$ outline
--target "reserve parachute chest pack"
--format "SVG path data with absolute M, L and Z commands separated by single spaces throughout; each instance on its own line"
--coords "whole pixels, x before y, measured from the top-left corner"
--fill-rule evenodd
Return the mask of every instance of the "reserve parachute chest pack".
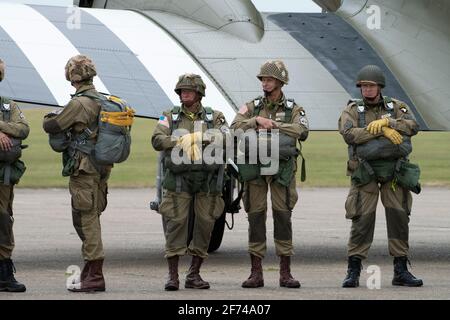
M 11 141 L 12 145 L 11 149 L 7 151 L 0 150 L 0 162 L 12 163 L 19 159 L 22 154 L 22 140 L 13 137 L 9 137 Z M 0 110 L 2 114 L 2 118 L 1 119 L 5 122 L 9 122 L 11 117 L 11 111 L 10 100 L 6 99 L 7 98 L 0 97 Z
M 163 157 L 163 168 L 168 169 L 164 174 L 163 185 L 165 189 L 177 192 L 182 191 L 192 193 L 203 191 L 208 193 L 211 192 L 215 193 L 222 192 L 224 177 L 224 164 L 208 164 L 204 163 L 198 164 L 174 164 L 171 159 L 171 152 L 166 152 Z M 171 134 L 178 129 L 181 120 L 180 116 L 181 110 L 181 106 L 175 106 L 171 111 L 171 117 L 170 128 Z M 212 108 L 203 106 L 202 119 L 207 126 L 207 129 L 214 129 L 214 112 Z
M 301 176 L 301 182 L 305 181 L 306 177 L 306 173 L 305 160 L 300 149 L 297 148 L 297 140 L 282 133 L 277 134 L 279 145 L 279 153 L 280 167 L 279 171 L 275 176 L 277 181 L 284 186 L 288 186 L 292 178 L 292 174 L 294 169 L 294 163 L 299 155 L 302 157 Z M 238 163 L 240 180 L 243 182 L 254 180 L 261 177 L 261 164 L 258 164 Z M 293 99 L 286 99 L 284 106 L 284 123 L 291 123 L 293 110 L 295 103 Z M 254 109 L 252 115 L 254 117 L 259 115 L 263 107 L 263 97 L 259 97 L 253 100 Z M 269 142 L 273 136 L 270 132 L 266 132 L 261 135 L 258 133 L 258 139 L 265 139 Z M 250 151 L 246 148 L 249 147 L 249 142 L 245 140 L 244 144 L 245 150 L 241 148 L 242 144 L 240 144 L 239 150 L 244 154 L 248 155 Z M 271 154 L 271 150 L 266 150 L 265 154 Z M 269 148 L 272 144 L 268 142 L 265 145 Z M 299 145 L 301 149 L 301 144 L 299 140 Z M 258 146 L 258 148 L 258 154 L 260 151 Z
M 0 149 L 0 183 L 5 185 L 16 184 L 20 179 L 25 172 L 26 168 L 23 162 L 19 160 L 22 154 L 22 149 L 27 147 L 26 145 L 22 145 L 22 140 L 10 136 L 10 138 L 12 145 L 10 150 L 6 151 Z M 9 122 L 11 119 L 11 100 L 1 97 L 0 98 L 0 110 L 2 114 L 2 118 L 1 119 L 5 122 Z
M 75 96 L 78 97 L 84 96 L 100 102 L 101 109 L 98 121 L 98 129 L 97 140 L 95 144 L 91 143 L 88 139 L 92 135 L 93 131 L 88 128 L 74 140 L 74 148 L 93 156 L 96 162 L 101 165 L 111 165 L 115 163 L 120 163 L 126 160 L 130 154 L 131 144 L 131 136 L 130 132 L 134 119 L 134 115 L 135 111 L 129 106 L 126 101 L 118 97 L 111 95 L 106 95 L 100 94 L 96 95 L 80 93 Z

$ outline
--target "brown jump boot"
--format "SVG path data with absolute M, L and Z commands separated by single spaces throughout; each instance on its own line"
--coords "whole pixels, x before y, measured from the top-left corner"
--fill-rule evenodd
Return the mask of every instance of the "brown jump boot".
M 85 264 L 82 271 L 80 275 L 79 281 L 77 282 L 84 282 L 87 277 L 89 273 L 90 266 L 90 262 L 89 261 L 85 261 Z
M 199 273 L 201 265 L 204 259 L 198 256 L 193 256 L 192 258 L 192 262 L 190 267 L 188 275 L 186 277 L 185 284 L 185 288 L 204 289 L 209 289 L 210 287 L 209 283 L 205 281 L 201 278 Z
M 105 281 L 103 275 L 102 269 L 104 259 L 99 259 L 101 260 L 87 261 L 88 267 L 87 275 L 84 280 L 79 283 L 77 283 L 68 288 L 69 291 L 76 292 L 88 292 L 105 291 Z
M 262 260 L 260 257 L 250 254 L 251 260 L 251 273 L 248 279 L 242 283 L 242 287 L 245 288 L 254 288 L 263 287 L 264 285 L 263 273 L 262 266 Z
M 179 289 L 179 283 L 178 268 L 179 256 L 175 256 L 167 258 L 168 264 L 169 269 L 168 280 L 165 285 L 165 290 L 170 291 L 175 291 Z
M 290 256 L 280 256 L 280 285 L 281 287 L 294 288 L 300 288 L 300 282 L 294 278 L 291 274 L 290 269 Z

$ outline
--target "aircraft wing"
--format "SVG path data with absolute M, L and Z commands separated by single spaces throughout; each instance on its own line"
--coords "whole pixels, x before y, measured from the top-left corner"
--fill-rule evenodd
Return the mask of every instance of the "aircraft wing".
M 99 76 L 95 78 L 97 90 L 117 95 L 127 100 L 137 111 L 140 116 L 158 118 L 163 111 L 180 102 L 173 90 L 179 75 L 188 72 L 199 73 L 206 82 L 207 88 L 204 104 L 222 110 L 230 123 L 240 106 L 261 94 L 260 83 L 256 78 L 260 65 L 268 59 L 283 59 L 289 68 L 290 84 L 283 89 L 287 95 L 305 108 L 313 130 L 336 130 L 338 117 L 349 99 L 360 95 L 353 81 L 358 70 L 366 64 L 377 64 L 386 72 L 388 85 L 384 94 L 401 99 L 410 105 L 422 128 L 426 130 L 450 130 L 450 120 L 436 122 L 426 114 L 436 112 L 413 98 L 393 70 L 359 31 L 340 16 L 330 13 L 260 13 L 252 6 L 240 1 L 232 2 L 235 7 L 230 6 L 214 7 L 215 1 L 197 1 L 187 0 L 177 4 L 176 11 L 169 7 L 172 2 L 146 1 L 147 7 L 130 10 L 116 10 L 83 8 L 78 11 L 73 8 L 0 3 L 0 56 L 7 64 L 6 78 L 0 85 L 0 94 L 20 101 L 61 106 L 66 104 L 74 90 L 64 78 L 64 65 L 71 56 L 80 53 L 89 55 L 95 61 Z M 191 7 L 193 3 L 203 3 L 199 8 Z M 224 19 L 230 23 L 216 24 Z

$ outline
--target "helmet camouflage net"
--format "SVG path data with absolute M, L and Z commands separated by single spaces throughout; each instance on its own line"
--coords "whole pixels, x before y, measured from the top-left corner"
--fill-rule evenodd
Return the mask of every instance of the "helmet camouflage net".
M 288 84 L 289 80 L 288 70 L 287 69 L 284 63 L 280 60 L 274 60 L 272 61 L 268 61 L 264 63 L 261 67 L 259 74 L 258 73 L 257 78 L 261 81 L 263 77 L 271 77 L 277 79 L 283 83 L 284 84 Z
M 5 74 L 5 66 L 4 62 L 0 59 L 0 80 L 1 82 L 4 78 Z
M 92 60 L 88 57 L 84 55 L 78 55 L 71 58 L 67 63 L 65 67 L 65 75 L 67 80 L 73 82 L 82 82 L 87 80 L 91 80 L 93 77 L 97 75 L 96 69 L 94 64 Z
M 205 96 L 205 92 L 206 86 L 201 77 L 201 76 L 194 74 L 185 74 L 180 76 L 177 83 L 175 88 L 175 92 L 179 95 L 181 94 L 181 90 L 183 89 L 196 91 L 198 93 L 202 96 Z
M 357 79 L 357 84 L 356 82 L 357 87 L 362 87 L 360 86 L 364 83 L 371 83 L 379 85 L 383 88 L 385 87 L 386 82 L 385 77 L 382 70 L 377 66 L 375 65 L 368 65 L 364 67 L 358 72 Z

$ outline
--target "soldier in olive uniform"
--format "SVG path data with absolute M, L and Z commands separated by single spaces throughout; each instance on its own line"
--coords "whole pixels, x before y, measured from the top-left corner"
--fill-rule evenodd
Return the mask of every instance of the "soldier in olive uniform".
M 0 190 L 0 291 L 18 292 L 22 292 L 26 291 L 26 287 L 15 279 L 13 274 L 15 270 L 13 262 L 11 258 L 14 247 L 13 222 L 14 222 L 12 209 L 14 194 L 14 186 L 25 171 L 25 166 L 19 159 L 21 153 L 20 141 L 28 137 L 29 131 L 29 126 L 23 114 L 15 102 L 4 97 L 0 97 Z M 5 63 L 0 59 L 0 83 L 3 79 L 5 74 Z
M 192 256 L 192 262 L 185 283 L 185 288 L 207 289 L 211 286 L 200 277 L 199 271 L 203 261 L 208 256 L 207 251 L 215 221 L 222 215 L 224 208 L 224 203 L 221 195 L 223 183 L 223 164 L 205 164 L 201 156 L 202 152 L 208 143 L 215 142 L 202 138 L 204 132 L 214 130 L 221 136 L 216 142 L 223 149 L 224 136 L 229 132 L 228 126 L 222 113 L 202 105 L 201 101 L 205 94 L 205 85 L 200 76 L 193 74 L 185 74 L 180 77 L 174 91 L 180 96 L 181 107 L 176 107 L 163 113 L 154 131 L 152 138 L 152 144 L 155 150 L 164 152 L 164 160 L 165 174 L 163 182 L 164 194 L 159 210 L 164 219 L 166 243 L 165 256 L 168 262 L 169 274 L 165 289 L 170 291 L 179 289 L 178 268 L 179 257 L 187 254 Z M 172 150 L 177 146 L 182 148 L 183 154 L 188 156 L 188 161 L 181 164 L 174 164 Z M 191 241 L 187 246 L 189 213 L 192 206 L 194 213 L 194 222 Z M 180 130 L 181 137 L 175 137 Z
M 367 258 L 369 249 L 373 240 L 376 209 L 379 193 L 384 206 L 387 224 L 389 251 L 390 255 L 394 257 L 394 277 L 392 281 L 392 285 L 415 286 L 422 286 L 422 280 L 415 278 L 407 269 L 409 246 L 408 242 L 409 232 L 408 226 L 412 203 L 411 192 L 397 183 L 393 179 L 394 169 L 401 159 L 407 157 L 407 153 L 400 155 L 395 154 L 396 150 L 401 150 L 404 146 L 405 142 L 418 133 L 419 128 L 414 116 L 405 102 L 384 96 L 380 93 L 385 86 L 385 77 L 379 66 L 369 65 L 361 69 L 357 77 L 357 86 L 361 88 L 362 100 L 351 100 L 343 112 L 339 120 L 339 130 L 349 147 L 348 175 L 352 177 L 352 184 L 345 205 L 347 218 L 353 220 L 348 245 L 348 272 L 342 287 L 358 287 L 361 267 L 361 260 Z M 399 146 L 385 155 L 385 152 L 375 152 L 375 158 L 365 159 L 366 155 L 359 154 L 359 150 L 370 143 L 379 142 L 385 141 L 389 146 Z M 362 169 L 372 173 L 367 177 L 374 177 L 360 184 Z
M 293 278 L 290 272 L 290 258 L 293 254 L 291 214 L 298 199 L 296 188 L 297 154 L 293 154 L 284 161 L 280 160 L 278 173 L 274 175 L 256 176 L 247 181 L 244 177 L 244 191 L 243 200 L 245 209 L 248 214 L 249 228 L 249 250 L 251 261 L 251 273 L 249 278 L 241 284 L 244 288 L 254 288 L 264 286 L 262 267 L 262 261 L 266 252 L 267 193 L 270 187 L 274 228 L 274 236 L 276 253 L 280 258 L 280 286 L 291 288 L 300 288 L 300 282 Z M 292 100 L 285 97 L 282 91 L 282 86 L 288 83 L 288 71 L 282 61 L 268 61 L 261 66 L 261 70 L 257 77 L 261 82 L 265 96 L 257 98 L 243 106 L 236 116 L 231 126 L 232 129 L 253 130 L 266 130 L 279 129 L 281 135 L 291 138 L 295 147 L 297 140 L 304 141 L 308 138 L 309 125 L 303 108 L 299 106 Z M 239 167 L 242 178 L 249 167 Z
M 103 268 L 104 254 L 101 233 L 100 215 L 105 210 L 107 203 L 107 182 L 111 170 L 111 166 L 98 165 L 88 151 L 82 148 L 95 142 L 98 130 L 98 120 L 101 108 L 99 102 L 84 95 L 95 96 L 99 95 L 93 84 L 93 77 L 97 74 L 93 62 L 87 56 L 79 55 L 71 58 L 65 68 L 66 78 L 76 90 L 69 103 L 61 112 L 51 113 L 44 118 L 43 127 L 46 132 L 50 134 L 70 133 L 71 140 L 69 148 L 63 153 L 64 163 L 63 175 L 70 175 L 69 188 L 72 199 L 72 212 L 73 224 L 78 235 L 82 241 L 82 253 L 85 263 L 79 279 L 78 278 L 68 290 L 75 292 L 105 291 L 105 281 L 103 275 Z

